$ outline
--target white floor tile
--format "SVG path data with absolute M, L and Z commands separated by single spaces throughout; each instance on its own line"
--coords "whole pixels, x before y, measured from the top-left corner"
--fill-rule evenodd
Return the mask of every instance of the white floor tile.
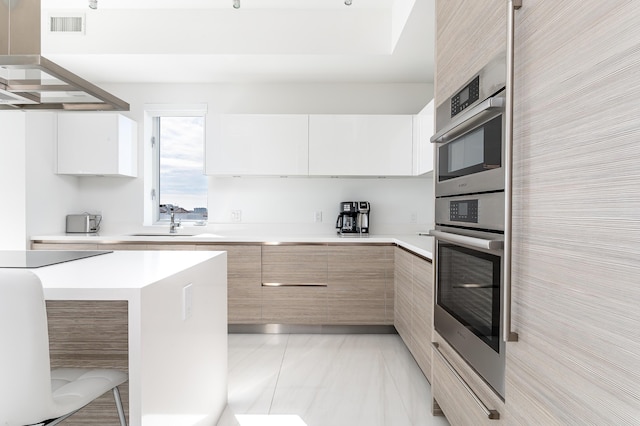
M 398 335 L 262 335 L 230 334 L 229 339 L 229 403 L 217 426 L 360 426 L 432 426 L 449 425 L 444 417 L 433 417 L 430 413 L 431 395 L 429 385 Z

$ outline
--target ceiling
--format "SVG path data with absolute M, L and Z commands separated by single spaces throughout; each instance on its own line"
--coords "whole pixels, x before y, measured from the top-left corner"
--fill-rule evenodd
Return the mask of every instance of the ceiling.
M 86 79 L 95 83 L 219 83 L 223 82 L 246 83 L 433 83 L 434 29 L 434 0 L 353 0 L 352 6 L 346 6 L 342 0 L 241 0 L 241 9 L 233 9 L 231 0 L 99 0 L 96 10 L 88 8 L 88 0 L 42 0 L 42 55 Z M 81 17 L 85 27 L 79 32 L 51 32 L 50 17 Z

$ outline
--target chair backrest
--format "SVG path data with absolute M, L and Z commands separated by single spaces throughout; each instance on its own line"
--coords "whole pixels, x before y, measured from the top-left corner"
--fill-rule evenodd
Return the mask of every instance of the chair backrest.
M 38 277 L 29 270 L 0 268 L 0 425 L 28 424 L 31 419 L 44 415 L 50 410 L 53 403 L 52 397 L 48 331 L 46 311 L 42 285 Z

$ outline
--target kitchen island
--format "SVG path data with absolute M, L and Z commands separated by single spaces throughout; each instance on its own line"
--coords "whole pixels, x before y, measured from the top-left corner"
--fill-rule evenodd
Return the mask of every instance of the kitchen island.
M 67 353 L 60 362 L 67 337 L 60 337 L 57 332 L 72 338 L 77 335 L 72 328 L 77 324 L 79 330 L 94 328 L 93 336 L 88 337 L 96 344 L 105 343 L 103 360 L 88 357 L 91 364 L 108 368 L 111 336 L 103 330 L 121 325 L 126 342 L 126 366 L 128 373 L 128 423 L 133 426 L 180 425 L 214 425 L 226 405 L 227 391 L 227 252 L 209 251 L 116 251 L 111 253 L 31 270 L 42 280 L 49 316 L 53 364 L 73 366 L 74 358 L 86 360 L 83 356 L 82 342 L 67 341 L 77 355 Z M 83 424 L 82 415 L 86 408 L 69 419 L 69 424 Z M 74 319 L 76 306 L 80 316 Z M 101 352 L 92 356 L 100 358 Z

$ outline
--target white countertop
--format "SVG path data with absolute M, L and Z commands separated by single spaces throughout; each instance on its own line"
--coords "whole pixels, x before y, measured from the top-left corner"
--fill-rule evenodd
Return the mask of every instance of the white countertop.
M 272 243 L 320 243 L 343 244 L 370 244 L 379 243 L 396 244 L 428 259 L 432 259 L 433 247 L 433 238 L 428 236 L 420 236 L 416 234 L 390 235 L 378 235 L 374 234 L 367 237 L 342 237 L 335 235 L 328 236 L 320 235 L 290 235 L 282 234 L 272 235 L 266 234 L 220 235 L 205 232 L 200 234 L 192 235 L 187 235 L 179 233 L 175 236 L 165 235 L 160 234 L 151 236 L 137 236 L 128 234 L 120 235 L 94 235 L 74 234 L 32 236 L 30 240 L 47 243 L 83 243 L 87 244 L 96 243 L 171 243 L 211 244 L 240 243 L 255 243 L 259 244 Z
M 221 254 L 214 251 L 116 251 L 106 254 L 43 267 L 29 269 L 41 279 L 46 299 L 77 300 L 93 298 L 97 300 L 128 300 L 145 287 L 192 267 Z

